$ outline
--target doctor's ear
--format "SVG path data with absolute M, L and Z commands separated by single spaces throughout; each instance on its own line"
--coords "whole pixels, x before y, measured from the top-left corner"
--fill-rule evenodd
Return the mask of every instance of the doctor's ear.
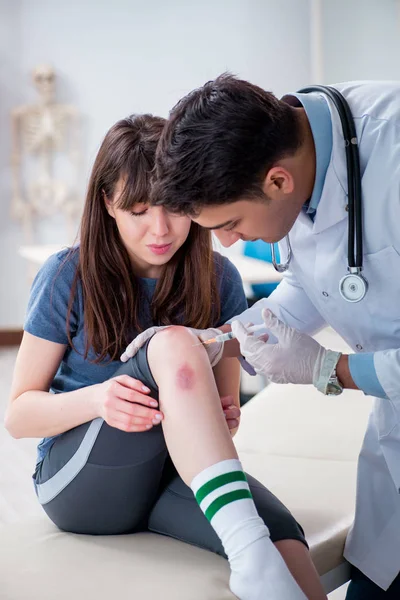
M 280 166 L 277 166 L 270 169 L 267 174 L 264 181 L 263 190 L 267 197 L 274 197 L 283 194 L 291 194 L 294 189 L 294 182 L 293 177 L 288 170 Z

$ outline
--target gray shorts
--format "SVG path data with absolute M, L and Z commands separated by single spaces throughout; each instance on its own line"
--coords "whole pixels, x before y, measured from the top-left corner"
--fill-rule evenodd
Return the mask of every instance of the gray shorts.
M 175 538 L 225 556 L 220 540 L 198 506 L 191 490 L 179 477 L 168 454 L 161 426 L 156 426 L 147 432 L 135 433 L 126 433 L 109 426 L 100 418 L 68 431 L 56 438 L 44 459 L 37 467 L 34 476 L 35 487 L 39 500 L 48 516 L 60 529 L 70 532 L 96 535 L 121 534 L 148 530 Z M 272 541 L 294 539 L 306 543 L 303 530 L 288 510 L 275 496 L 253 477 L 246 475 L 257 509 L 270 531 Z M 158 398 L 158 389 L 147 363 L 147 343 L 133 359 L 122 365 L 115 375 L 128 374 L 141 381 L 150 388 L 152 397 Z

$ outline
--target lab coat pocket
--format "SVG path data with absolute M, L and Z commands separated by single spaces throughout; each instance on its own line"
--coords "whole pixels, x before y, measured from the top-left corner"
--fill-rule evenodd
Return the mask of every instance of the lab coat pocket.
M 398 425 L 398 416 L 394 405 L 390 399 L 376 399 L 376 403 L 375 407 L 377 419 L 377 423 L 378 433 L 379 440 L 382 440 L 390 435 L 395 427 Z
M 379 319 L 388 319 L 391 321 L 396 321 L 400 320 L 400 256 L 396 249 L 392 246 L 388 246 L 374 253 L 364 255 L 363 265 L 364 264 L 363 274 L 367 280 L 368 284 L 368 290 L 363 302 L 371 317 Z
M 382 399 L 379 414 L 378 424 L 379 444 L 388 469 L 393 482 L 400 495 L 400 462 L 399 458 L 400 452 L 400 434 L 399 421 L 395 407 L 390 400 L 386 400 Z

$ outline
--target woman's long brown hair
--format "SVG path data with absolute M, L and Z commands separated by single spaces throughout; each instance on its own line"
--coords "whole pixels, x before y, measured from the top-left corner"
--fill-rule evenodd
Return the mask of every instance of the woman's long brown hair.
M 90 178 L 80 230 L 79 262 L 71 291 L 67 321 L 68 342 L 73 345 L 68 326 L 78 283 L 82 286 L 84 308 L 85 358 L 88 358 L 89 349 L 93 348 L 96 355 L 95 363 L 105 360 L 116 360 L 134 334 L 150 325 L 140 322 L 140 285 L 132 270 L 128 254 L 121 240 L 114 219 L 109 215 L 105 205 L 105 197 L 113 199 L 117 182 L 123 177 L 124 189 L 118 201 L 118 208 L 130 211 L 135 203 L 148 203 L 150 195 L 150 180 L 154 164 L 156 147 L 165 123 L 164 119 L 150 115 L 133 115 L 116 123 L 107 133 L 96 158 Z M 154 325 L 181 324 L 197 328 L 205 328 L 213 325 L 219 316 L 220 309 L 210 232 L 192 222 L 187 240 L 167 264 L 157 284 L 151 304 L 151 317 Z

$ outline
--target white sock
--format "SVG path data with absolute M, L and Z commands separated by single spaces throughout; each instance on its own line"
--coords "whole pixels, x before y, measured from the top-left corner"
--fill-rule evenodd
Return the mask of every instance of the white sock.
M 257 512 L 240 460 L 230 459 L 215 464 L 199 473 L 192 481 L 191 486 L 197 501 L 208 520 L 220 538 L 231 567 L 230 589 L 241 600 L 307 600 L 294 580 L 281 556 L 269 538 L 269 531 Z

